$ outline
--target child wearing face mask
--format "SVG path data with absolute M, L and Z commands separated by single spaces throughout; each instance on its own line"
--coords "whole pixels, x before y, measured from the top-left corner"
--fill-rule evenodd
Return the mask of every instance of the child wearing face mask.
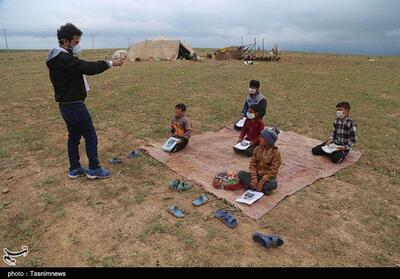
M 251 80 L 249 84 L 249 94 L 245 101 L 241 114 L 242 114 L 242 117 L 247 117 L 247 113 L 251 105 L 258 105 L 259 107 L 259 118 L 262 120 L 266 113 L 267 107 L 267 101 L 265 97 L 259 92 L 260 84 L 260 82 L 256 80 Z M 233 127 L 237 130 L 241 130 L 243 128 L 236 125 Z
M 266 195 L 270 195 L 272 190 L 276 189 L 278 186 L 277 180 L 278 170 L 282 162 L 280 153 L 278 149 L 275 145 L 280 132 L 278 128 L 268 127 L 263 130 L 260 137 L 260 145 L 254 149 L 254 153 L 251 159 L 249 167 L 250 172 L 242 171 L 238 172 L 238 177 L 242 185 L 249 189 L 255 190 L 263 193 Z
M 250 141 L 250 146 L 245 150 L 241 150 L 233 146 L 234 151 L 238 153 L 245 153 L 249 157 L 251 157 L 255 148 L 259 145 L 259 139 L 262 132 L 264 128 L 264 124 L 259 117 L 259 105 L 251 105 L 246 115 L 247 118 L 241 131 L 239 138 L 238 143 L 242 142 L 244 140 Z
M 333 163 L 341 163 L 349 153 L 354 145 L 358 141 L 357 132 L 357 125 L 349 116 L 351 105 L 347 102 L 341 102 L 336 105 L 336 118 L 333 122 L 333 129 L 328 141 L 313 148 L 312 151 L 313 155 L 323 155 L 329 157 Z M 322 148 L 322 147 L 329 144 L 333 143 L 339 146 L 332 154 L 325 153 Z

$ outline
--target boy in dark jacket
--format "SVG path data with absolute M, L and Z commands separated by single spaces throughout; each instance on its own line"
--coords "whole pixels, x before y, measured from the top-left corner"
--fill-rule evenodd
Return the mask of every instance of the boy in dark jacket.
M 76 57 L 79 52 L 79 42 L 83 32 L 71 23 L 68 23 L 57 30 L 57 35 L 59 46 L 49 51 L 46 63 L 49 70 L 49 75 L 55 91 L 55 99 L 59 104 L 59 109 L 68 129 L 68 153 L 70 165 L 68 177 L 72 179 L 85 175 L 90 179 L 103 178 L 108 178 L 112 174 L 107 170 L 101 167 L 98 158 L 97 147 L 98 141 L 96 132 L 89 113 L 84 102 L 87 95 L 87 86 L 84 75 L 92 75 L 99 74 L 114 66 L 120 66 L 124 63 L 118 59 L 114 59 L 110 61 L 87 62 Z M 83 168 L 80 163 L 79 150 L 79 144 L 82 136 L 85 138 L 86 151 L 89 161 L 89 169 Z
M 265 97 L 259 92 L 260 84 L 261 83 L 257 80 L 250 80 L 248 92 L 249 94 L 244 103 L 244 105 L 241 113 L 242 117 L 246 117 L 248 111 L 250 106 L 253 105 L 258 105 L 259 107 L 259 118 L 262 120 L 266 113 L 267 107 L 267 101 Z M 234 127 L 237 130 L 241 130 L 241 127 L 240 127 L 235 124 Z

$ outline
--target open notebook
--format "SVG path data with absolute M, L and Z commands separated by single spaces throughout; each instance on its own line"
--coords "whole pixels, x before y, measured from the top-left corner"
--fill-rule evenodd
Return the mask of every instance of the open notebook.
M 333 143 L 332 144 L 323 146 L 322 149 L 325 153 L 330 154 L 331 154 L 337 150 L 339 148 L 344 146 L 337 145 Z
M 237 199 L 234 201 L 241 203 L 242 203 L 250 205 L 252 204 L 264 196 L 264 193 L 250 190 L 248 190 L 241 196 Z
M 240 150 L 247 150 L 249 147 L 251 142 L 247 140 L 243 140 L 242 142 L 237 143 L 234 147 Z
M 170 137 L 164 144 L 162 147 L 163 150 L 168 152 L 172 152 L 171 151 L 176 145 L 180 140 L 174 137 Z

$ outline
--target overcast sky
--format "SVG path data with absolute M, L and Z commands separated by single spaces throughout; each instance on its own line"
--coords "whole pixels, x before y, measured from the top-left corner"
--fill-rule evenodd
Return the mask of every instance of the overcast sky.
M 82 48 L 92 48 L 92 34 L 94 34 L 94 43 L 96 48 L 126 48 L 128 43 L 161 36 L 176 38 L 190 42 L 195 47 L 222 47 L 228 45 L 239 45 L 242 34 L 245 43 L 250 43 L 256 37 L 259 43 L 264 37 L 266 48 L 270 49 L 276 42 L 281 49 L 288 50 L 387 55 L 400 55 L 400 0 L 249 0 L 245 1 L 229 0 L 174 0 L 170 1 L 160 0 L 115 0 L 111 1 L 101 0 L 64 0 L 60 1 L 48 0 L 0 0 L 0 28 L 6 28 L 9 48 L 22 49 L 48 49 L 57 44 L 56 31 L 60 25 L 71 22 L 78 26 L 84 33 L 82 40 Z M 6 48 L 4 36 L 0 33 L 0 48 Z

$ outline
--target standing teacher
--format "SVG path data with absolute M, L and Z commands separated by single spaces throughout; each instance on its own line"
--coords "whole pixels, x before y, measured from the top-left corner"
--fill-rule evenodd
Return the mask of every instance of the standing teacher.
M 92 123 L 91 117 L 84 102 L 87 95 L 88 85 L 84 75 L 92 75 L 99 74 L 114 66 L 121 66 L 124 62 L 119 59 L 115 59 L 108 61 L 87 62 L 76 57 L 80 51 L 79 43 L 82 35 L 82 31 L 72 24 L 68 23 L 57 29 L 57 35 L 59 46 L 49 51 L 46 64 L 49 69 L 50 79 L 53 85 L 55 93 L 55 99 L 59 104 L 59 109 L 68 129 L 68 153 L 70 165 L 68 177 L 72 179 L 85 175 L 90 179 L 103 178 L 107 178 L 111 176 L 111 172 L 100 166 L 97 148 L 98 141 L 95 129 Z M 80 165 L 79 145 L 82 135 L 85 140 L 86 152 L 89 162 L 88 170 Z

